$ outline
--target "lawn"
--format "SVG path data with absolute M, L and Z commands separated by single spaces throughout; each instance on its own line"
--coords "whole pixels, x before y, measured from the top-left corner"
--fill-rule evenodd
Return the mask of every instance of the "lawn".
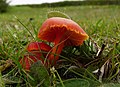
M 78 87 L 77 85 L 83 85 L 80 87 L 94 87 L 99 86 L 106 87 L 110 87 L 114 86 L 117 87 L 119 86 L 120 78 L 120 6 L 107 6 L 109 5 L 101 6 L 92 6 L 88 5 L 90 6 L 77 6 L 55 7 L 46 7 L 40 8 L 22 7 L 10 7 L 7 13 L 0 14 L 0 69 L 1 73 L 0 78 L 1 82 L 0 84 L 3 84 L 3 87 L 9 87 L 13 86 L 18 87 L 30 87 L 31 83 L 32 85 L 39 84 L 37 83 L 38 81 L 41 86 L 39 87 L 48 87 L 44 85 L 50 82 L 49 86 L 50 85 L 54 87 L 70 87 L 69 85 L 73 84 L 74 86 L 77 82 L 76 87 Z M 19 59 L 23 57 L 26 52 L 26 47 L 28 43 L 35 41 L 42 41 L 37 38 L 38 32 L 38 31 L 42 24 L 47 18 L 47 14 L 52 11 L 59 11 L 64 13 L 68 15 L 71 19 L 79 24 L 89 36 L 89 39 L 85 41 L 83 45 L 79 46 L 69 47 L 65 47 L 60 56 L 60 60 L 59 60 L 57 65 L 46 70 L 45 67 L 42 66 L 36 63 L 31 69 L 33 74 L 35 74 L 39 77 L 44 76 L 44 75 L 39 74 L 40 70 L 42 71 L 38 66 L 42 67 L 44 72 L 46 72 L 48 77 L 46 81 L 42 81 L 40 78 L 36 79 L 35 75 L 32 76 L 31 73 L 26 72 L 21 66 L 19 62 Z M 34 67 L 38 68 L 38 72 L 34 73 L 33 73 L 34 69 Z M 63 61 L 62 63 L 59 61 Z M 94 86 L 90 86 L 94 84 Z

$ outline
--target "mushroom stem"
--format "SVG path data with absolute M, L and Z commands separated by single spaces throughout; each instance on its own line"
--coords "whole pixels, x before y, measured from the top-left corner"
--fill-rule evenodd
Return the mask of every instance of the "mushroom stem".
M 64 46 L 64 32 L 65 31 L 61 32 L 60 33 L 56 35 L 56 37 L 54 41 L 55 44 L 51 53 L 51 54 L 48 59 L 50 60 L 50 64 L 54 64 L 55 65 L 57 60 L 59 59 L 59 55 L 61 52 Z
M 64 46 L 64 43 L 62 43 L 58 46 L 56 45 L 54 46 L 52 51 L 51 54 L 48 59 L 50 60 L 50 64 L 56 64 L 56 62 L 59 58 L 59 54 L 60 54 Z M 59 44 L 59 43 L 58 42 L 58 44 Z

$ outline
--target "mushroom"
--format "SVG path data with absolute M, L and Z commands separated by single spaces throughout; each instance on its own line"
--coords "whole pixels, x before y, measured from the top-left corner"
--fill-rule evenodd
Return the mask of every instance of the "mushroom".
M 31 42 L 29 45 L 28 43 L 27 50 L 29 53 L 30 54 L 25 55 L 24 58 L 23 57 L 20 61 L 20 63 L 25 70 L 27 71 L 31 68 L 30 67 L 33 63 L 39 61 L 37 60 L 41 60 L 43 64 L 44 62 L 46 65 L 46 61 L 45 63 L 44 61 L 46 57 L 47 51 L 48 53 L 51 49 L 52 48 L 48 45 L 42 42 Z
M 89 36 L 86 33 L 77 23 L 69 19 L 58 17 L 54 17 L 47 19 L 42 25 L 39 31 L 38 36 L 39 39 L 44 40 L 49 42 L 53 42 L 54 44 L 54 48 L 53 46 L 51 54 L 48 59 L 50 60 L 54 60 L 53 63 L 55 63 L 57 59 L 58 60 L 59 59 L 59 55 L 61 52 L 63 48 L 63 47 L 68 46 L 77 46 L 82 45 L 83 41 L 87 39 L 88 39 Z M 54 55 L 55 54 L 57 55 Z

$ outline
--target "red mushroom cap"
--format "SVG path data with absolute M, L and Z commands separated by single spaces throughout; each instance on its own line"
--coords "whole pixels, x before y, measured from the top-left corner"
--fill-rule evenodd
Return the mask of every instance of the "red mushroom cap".
M 29 45 L 28 43 L 27 50 L 28 51 L 30 52 L 31 51 L 41 51 L 39 50 L 50 51 L 51 49 L 52 48 L 48 45 L 42 42 L 31 42 Z
M 31 65 L 37 61 L 39 60 L 43 61 L 41 62 L 44 63 L 44 61 L 48 52 L 51 50 L 51 47 L 48 45 L 42 42 L 30 42 L 32 43 L 28 44 L 27 49 L 27 51 L 30 53 L 26 55 L 20 60 L 20 63 L 25 70 L 28 71 L 29 71 Z M 47 53 L 42 53 L 42 51 L 45 51 Z M 47 65 L 47 62 L 46 63 Z
M 55 39 L 58 33 L 63 33 L 64 37 L 68 38 L 66 37 L 68 37 L 70 38 L 65 41 L 65 45 L 75 45 L 77 46 L 82 44 L 84 40 L 85 40 L 89 37 L 81 27 L 75 22 L 69 19 L 57 17 L 53 17 L 48 19 L 42 24 L 42 26 L 39 31 L 38 35 L 38 39 L 39 38 L 43 40 L 45 40 L 49 42 L 54 42 Z

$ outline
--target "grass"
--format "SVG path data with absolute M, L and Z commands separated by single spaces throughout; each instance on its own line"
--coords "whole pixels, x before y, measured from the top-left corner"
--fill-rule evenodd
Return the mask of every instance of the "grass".
M 95 38 L 96 41 L 100 41 L 98 42 L 101 43 L 101 40 L 96 40 L 99 38 L 103 39 L 110 38 L 114 38 L 119 37 L 119 20 L 120 20 L 119 15 L 119 6 L 101 6 L 103 7 L 97 6 L 78 6 L 74 7 L 70 6 L 71 7 L 65 7 L 47 8 L 38 8 L 20 7 L 11 7 L 8 13 L 6 14 L 2 14 L 0 15 L 1 21 L 0 19 L 1 26 L 4 25 L 6 25 L 6 23 L 10 24 L 14 26 L 15 24 L 18 25 L 17 20 L 16 22 L 15 16 L 19 18 L 22 23 L 26 25 L 27 24 L 29 25 L 30 18 L 33 18 L 33 26 L 35 26 L 35 30 L 36 29 L 38 30 L 41 25 L 46 18 L 47 18 L 46 14 L 50 11 L 56 10 L 59 11 L 63 12 L 67 14 L 75 21 L 84 28 L 87 33 L 91 36 Z M 4 26 L 0 28 L 3 28 L 7 26 Z M 93 35 L 96 33 L 97 33 L 97 35 Z M 116 33 L 117 31 L 118 33 Z M 111 32 L 112 31 L 114 32 Z M 114 34 L 115 33 L 117 34 Z
M 27 43 L 34 41 L 40 41 L 37 37 L 38 31 L 40 27 L 44 21 L 47 17 L 47 13 L 51 11 L 60 11 L 65 13 L 68 15 L 84 29 L 90 37 L 90 39 L 85 42 L 82 46 L 76 47 L 66 47 L 62 53 L 61 56 L 61 61 L 63 61 L 64 62 L 57 65 L 55 72 L 49 75 L 51 75 L 54 87 L 57 84 L 55 83 L 60 81 L 64 86 L 64 80 L 74 78 L 81 78 L 85 79 L 91 84 L 96 82 L 95 87 L 98 83 L 103 82 L 103 83 L 110 82 L 112 83 L 119 82 L 119 75 L 120 59 L 119 61 L 120 55 L 120 37 L 120 15 L 119 17 L 120 10 L 120 6 L 116 6 L 112 5 L 114 6 L 72 6 L 64 7 L 46 8 L 48 7 L 42 8 L 18 7 L 10 7 L 8 13 L 0 14 L 0 60 L 3 60 L 12 59 L 13 62 L 12 62 L 10 67 L 5 69 L 0 69 L 2 73 L 0 76 L 1 79 L 2 77 L 4 81 L 4 77 L 8 79 L 6 87 L 10 87 L 10 84 L 17 87 L 28 85 L 30 84 L 26 75 L 30 78 L 33 79 L 32 77 L 23 70 L 19 62 L 19 58 L 20 58 L 24 55 L 26 51 L 26 47 Z M 94 71 L 99 68 L 101 72 L 92 73 Z M 5 61 L 5 63 L 5 65 L 9 63 Z M 2 67 L 4 64 L 1 64 Z M 57 76 L 56 74 L 57 71 Z

